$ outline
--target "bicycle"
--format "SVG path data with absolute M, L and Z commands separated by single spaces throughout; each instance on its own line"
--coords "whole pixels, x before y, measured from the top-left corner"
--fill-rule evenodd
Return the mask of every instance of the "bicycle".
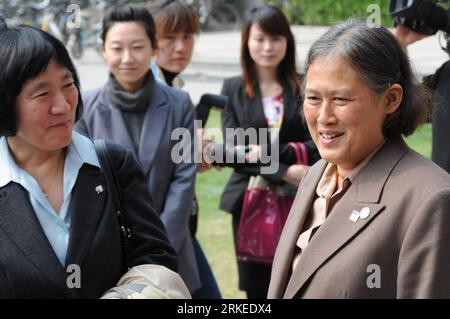
M 199 19 L 202 30 L 207 31 L 226 31 L 239 29 L 241 24 L 242 18 L 237 8 L 224 0 L 187 0 L 187 3 L 195 7 L 199 16 Z
M 101 52 L 101 42 L 100 35 L 102 27 L 102 23 L 103 15 L 109 3 L 103 0 L 98 1 L 90 1 L 88 6 L 83 8 L 76 12 L 77 16 L 77 25 L 73 27 L 68 27 L 68 34 L 67 47 L 71 55 L 75 59 L 80 59 L 83 55 L 85 49 L 90 46 L 94 48 L 97 52 Z

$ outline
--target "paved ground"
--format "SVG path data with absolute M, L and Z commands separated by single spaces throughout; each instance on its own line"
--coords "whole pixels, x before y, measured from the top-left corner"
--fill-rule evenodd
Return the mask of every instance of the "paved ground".
M 234 31 L 232 32 L 206 33 L 201 34 L 197 40 L 192 63 L 184 73 L 187 81 L 187 89 L 190 93 L 193 100 L 197 101 L 202 92 L 219 93 L 223 78 L 240 74 L 239 58 L 240 52 L 240 32 Z M 433 73 L 442 63 L 448 59 L 448 55 L 440 48 L 438 36 L 433 36 L 411 45 L 408 50 L 409 54 L 418 77 Z M 107 69 L 100 55 L 92 50 L 88 50 L 81 60 L 76 62 L 79 70 L 83 89 L 92 89 L 98 87 L 104 83 L 107 77 Z M 293 31 L 297 41 L 299 67 L 303 66 L 309 46 L 326 31 L 326 27 L 293 26 Z
M 188 74 L 196 75 L 215 75 L 220 78 L 224 75 L 239 74 L 240 32 L 227 32 L 225 33 L 207 33 L 203 34 L 198 38 L 192 63 L 190 67 L 186 70 Z M 438 36 L 433 36 L 418 42 L 410 46 L 408 50 L 416 71 L 419 75 L 433 73 L 442 63 L 448 59 L 448 55 L 440 48 Z M 326 32 L 327 28 L 323 27 L 293 26 L 293 30 L 297 43 L 297 53 L 299 66 L 303 66 L 308 51 L 313 42 Z

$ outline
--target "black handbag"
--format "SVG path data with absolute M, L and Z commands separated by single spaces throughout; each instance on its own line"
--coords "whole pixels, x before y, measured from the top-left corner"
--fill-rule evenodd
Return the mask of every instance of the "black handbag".
M 120 228 L 120 232 L 123 254 L 126 262 L 127 270 L 131 269 L 131 265 L 129 257 L 130 240 L 132 235 L 130 228 L 126 226 L 124 219 L 125 212 L 123 202 L 121 189 L 115 170 L 111 169 L 111 164 L 109 159 L 108 152 L 106 146 L 105 140 L 100 139 L 94 141 L 95 149 L 101 165 L 107 184 L 107 189 L 109 190 L 114 202 L 115 213 L 118 219 L 119 224 Z

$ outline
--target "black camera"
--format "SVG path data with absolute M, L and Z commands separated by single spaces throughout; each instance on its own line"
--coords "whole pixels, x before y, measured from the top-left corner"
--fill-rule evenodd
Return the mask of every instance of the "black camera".
M 204 154 L 209 158 L 214 158 L 219 160 L 217 161 L 211 160 L 211 164 L 216 165 L 233 167 L 240 164 L 245 163 L 245 155 L 250 150 L 249 146 L 234 146 L 212 142 L 207 147 Z M 200 120 L 203 128 L 207 121 L 211 110 L 214 109 L 223 112 L 229 102 L 229 97 L 223 95 L 211 94 L 203 94 L 196 108 L 196 120 Z
M 450 34 L 450 10 L 438 5 L 438 1 L 424 0 L 391 0 L 389 12 L 391 16 L 395 18 L 395 23 L 400 24 L 416 32 L 429 35 L 433 35 L 440 30 Z M 444 1 L 439 1 L 447 3 L 448 0 Z
M 208 119 L 209 115 L 211 109 L 215 109 L 219 111 L 223 111 L 227 105 L 229 101 L 228 97 L 224 95 L 210 94 L 204 94 L 201 98 L 199 103 L 196 108 L 196 120 L 200 120 L 203 128 Z

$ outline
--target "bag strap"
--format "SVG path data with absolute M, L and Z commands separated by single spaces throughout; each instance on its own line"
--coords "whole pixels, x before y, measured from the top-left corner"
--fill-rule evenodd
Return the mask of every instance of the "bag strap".
M 109 158 L 105 141 L 104 139 L 94 140 L 95 147 L 107 184 L 107 188 L 110 192 L 114 202 L 115 212 L 119 223 L 122 248 L 128 271 L 130 268 L 131 270 L 131 265 L 129 257 L 129 242 L 131 238 L 131 232 L 130 228 L 126 226 L 124 219 L 124 215 L 125 211 L 123 205 L 121 189 L 119 185 L 117 176 L 115 170 L 111 169 L 111 164 Z
M 301 164 L 308 165 L 308 156 L 306 147 L 304 143 L 300 142 L 297 143 L 297 144 L 300 149 L 301 150 L 303 163 Z
M 295 142 L 289 142 L 288 145 L 292 148 L 293 148 L 294 151 L 296 156 L 296 164 L 301 164 L 302 160 L 299 148 Z
M 308 157 L 306 148 L 303 142 L 289 142 L 288 145 L 293 148 L 296 156 L 297 162 L 296 164 L 301 164 L 308 165 Z

